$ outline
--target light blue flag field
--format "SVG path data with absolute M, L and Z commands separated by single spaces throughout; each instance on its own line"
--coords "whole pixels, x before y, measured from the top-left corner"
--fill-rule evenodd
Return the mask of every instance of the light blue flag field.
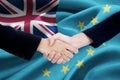
M 0 80 L 120 80 L 120 34 L 119 34 L 115 36 L 115 37 L 99 46 L 98 48 L 94 48 L 90 45 L 79 49 L 79 50 L 78 54 L 74 54 L 74 57 L 68 62 L 64 64 L 53 64 L 50 62 L 45 58 L 44 58 L 42 54 L 38 52 L 36 52 L 32 59 L 29 61 L 27 61 L 11 54 L 1 49 L 0 52 Z M 57 10 L 56 17 L 57 25 L 52 26 L 51 28 L 48 24 L 47 27 L 55 34 L 58 30 L 58 32 L 62 33 L 66 35 L 72 36 L 81 32 L 101 22 L 119 11 L 120 11 L 120 0 L 59 0 L 59 2 L 57 6 Z M 40 0 L 39 4 L 46 3 L 42 1 L 44 1 L 48 2 L 51 1 L 57 1 L 55 0 Z M 41 31 L 37 33 L 42 33 L 42 36 L 50 37 Z M 55 30 L 55 26 L 57 27 L 57 31 L 56 32 Z M 5 0 L 9 2 L 13 0 Z M 54 14 L 50 12 L 49 12 L 48 14 Z M 0 2 L 1 4 L 1 1 L 5 1 L 1 0 Z M 19 2 L 20 1 L 16 0 L 17 3 L 17 1 Z M 54 9 L 52 9 L 53 11 L 54 13 Z M 37 31 L 36 29 L 35 27 L 35 31 Z

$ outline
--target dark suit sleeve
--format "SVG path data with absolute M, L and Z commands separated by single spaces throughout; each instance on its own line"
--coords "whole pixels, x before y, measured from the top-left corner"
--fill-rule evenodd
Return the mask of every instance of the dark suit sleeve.
M 93 40 L 93 43 L 91 45 L 94 47 L 98 47 L 99 46 L 104 42 L 109 40 L 119 33 L 120 31 L 120 12 L 119 12 L 115 13 L 115 14 L 111 16 L 107 19 L 100 23 L 96 25 L 91 28 L 88 29 L 82 32 L 84 33 Z
M 0 41 L 0 48 L 17 56 L 28 60 L 31 59 L 34 54 L 34 52 L 35 52 L 37 48 L 39 43 L 40 43 L 41 39 L 41 37 L 38 37 L 34 35 L 27 33 L 21 31 L 15 30 L 11 27 L 7 26 L 4 26 L 0 25 L 0 38 L 1 36 Z

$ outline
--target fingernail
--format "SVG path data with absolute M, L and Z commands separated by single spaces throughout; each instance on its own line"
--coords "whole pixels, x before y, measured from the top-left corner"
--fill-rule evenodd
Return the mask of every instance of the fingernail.
M 55 61 L 52 61 L 52 63 L 55 63 Z
M 62 64 L 65 64 L 67 62 L 62 62 Z
M 60 62 L 57 62 L 57 64 L 60 64 Z
M 77 52 L 74 53 L 77 54 Z
M 48 58 L 49 61 L 52 61 L 50 60 L 52 59 Z

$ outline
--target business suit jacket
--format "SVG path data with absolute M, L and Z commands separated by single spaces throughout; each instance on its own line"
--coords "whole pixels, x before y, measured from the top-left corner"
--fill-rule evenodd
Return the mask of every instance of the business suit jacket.
M 36 50 L 41 40 L 41 37 L 36 36 L 31 34 L 16 30 L 15 30 L 11 27 L 10 26 L 6 26 L 0 25 L 0 38 L 1 36 L 0 41 L 0 48 L 13 54 L 20 57 L 28 60 L 32 58 L 31 57 L 35 54 L 34 53 Z
M 93 42 L 91 45 L 94 47 L 98 47 L 99 46 L 104 42 L 109 40 L 119 33 L 120 31 L 120 11 L 111 16 L 107 19 L 98 24 L 97 24 L 90 28 L 84 31 L 83 32 L 94 41 Z

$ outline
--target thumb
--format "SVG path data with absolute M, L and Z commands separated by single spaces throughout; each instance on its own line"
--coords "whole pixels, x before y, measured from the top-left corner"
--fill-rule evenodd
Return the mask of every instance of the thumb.
M 49 46 L 52 46 L 54 44 L 55 40 L 55 39 L 51 37 L 47 39 L 49 40 Z
M 56 34 L 48 38 L 49 42 L 49 45 L 52 46 L 57 38 L 58 40 L 59 38 L 59 33 Z

